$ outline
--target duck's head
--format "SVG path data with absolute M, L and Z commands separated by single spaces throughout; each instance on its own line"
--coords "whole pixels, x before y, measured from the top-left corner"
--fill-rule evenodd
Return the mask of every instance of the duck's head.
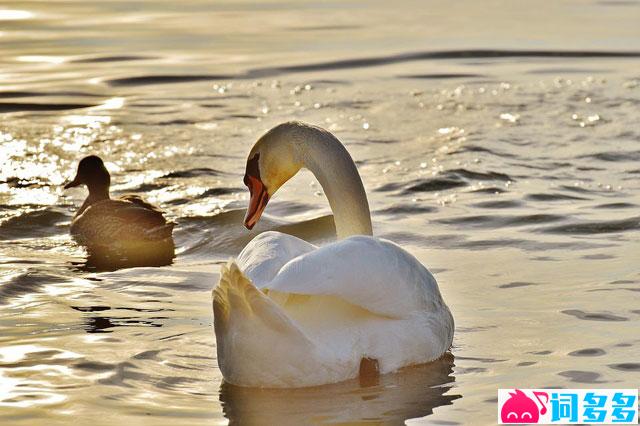
M 295 136 L 292 132 L 297 123 L 285 123 L 272 129 L 264 135 L 256 142 L 248 156 L 244 181 L 250 192 L 250 203 L 244 221 L 245 228 L 252 229 L 259 220 L 271 197 L 276 191 L 302 168 L 303 164 L 298 153 Z
M 75 178 L 64 186 L 64 189 L 66 189 L 79 186 L 83 184 L 87 186 L 90 192 L 97 192 L 108 191 L 110 184 L 110 176 L 102 160 L 97 156 L 91 155 L 82 159 L 79 164 Z

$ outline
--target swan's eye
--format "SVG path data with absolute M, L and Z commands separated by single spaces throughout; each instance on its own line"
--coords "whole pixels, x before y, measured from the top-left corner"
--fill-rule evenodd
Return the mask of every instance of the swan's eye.
M 523 412 L 525 413 L 522 413 L 521 418 L 524 420 L 528 415 L 528 419 L 532 419 L 532 414 L 528 412 Z
M 512 415 L 514 419 L 517 419 L 518 418 L 518 414 L 514 412 L 509 412 L 507 415 L 507 419 L 510 419 Z

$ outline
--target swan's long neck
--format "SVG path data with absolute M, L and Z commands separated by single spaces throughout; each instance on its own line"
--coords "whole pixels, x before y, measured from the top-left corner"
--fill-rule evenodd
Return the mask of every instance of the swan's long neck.
M 369 207 L 365 190 L 361 179 L 354 162 L 346 149 L 338 139 L 330 133 L 322 129 L 310 126 L 305 129 L 298 146 L 298 150 L 302 164 L 314 174 L 326 195 L 333 213 L 338 240 L 354 235 L 372 235 L 372 227 Z

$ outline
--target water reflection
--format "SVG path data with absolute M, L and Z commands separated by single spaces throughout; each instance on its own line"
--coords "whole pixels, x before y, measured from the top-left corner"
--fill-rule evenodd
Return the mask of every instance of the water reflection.
M 100 315 L 93 315 L 89 314 L 83 318 L 83 327 L 87 333 L 111 333 L 115 327 L 163 327 L 163 320 L 169 319 L 164 316 L 155 316 L 146 318 L 129 316 L 123 317 Z M 107 311 L 114 309 L 121 310 L 127 310 L 139 312 L 157 312 L 161 310 L 130 308 L 121 307 L 117 308 L 112 308 L 109 306 L 97 305 L 84 307 L 76 306 L 72 306 L 71 308 L 80 312 L 89 313 Z
M 175 256 L 175 244 L 173 238 L 169 238 L 158 242 L 148 242 L 143 244 L 139 244 L 134 248 L 129 250 L 115 249 L 105 246 L 87 248 L 87 256 L 85 260 L 81 262 L 72 262 L 73 267 L 81 271 L 98 272 L 114 271 L 119 269 L 137 267 L 157 267 L 169 265 L 173 263 Z
M 452 388 L 455 378 L 452 374 L 454 363 L 453 355 L 447 354 L 433 363 L 406 368 L 397 373 L 384 375 L 375 384 L 365 384 L 355 380 L 332 385 L 299 389 L 263 389 L 238 387 L 223 382 L 220 392 L 220 400 L 223 406 L 223 412 L 232 424 L 250 425 L 255 424 L 270 424 L 287 425 L 340 423 L 341 424 L 403 424 L 406 419 L 423 417 L 432 414 L 435 408 L 446 405 L 450 405 L 462 395 L 446 393 Z

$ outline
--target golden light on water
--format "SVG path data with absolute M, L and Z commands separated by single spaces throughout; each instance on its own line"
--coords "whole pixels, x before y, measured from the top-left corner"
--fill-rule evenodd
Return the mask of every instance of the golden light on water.
M 29 55 L 25 56 L 17 56 L 17 60 L 21 62 L 32 63 L 42 63 L 53 64 L 57 65 L 65 62 L 65 57 L 59 56 L 34 55 L 33 55 Z
M 24 10 L 0 9 L 0 21 L 24 20 L 33 18 L 35 15 L 34 13 Z

